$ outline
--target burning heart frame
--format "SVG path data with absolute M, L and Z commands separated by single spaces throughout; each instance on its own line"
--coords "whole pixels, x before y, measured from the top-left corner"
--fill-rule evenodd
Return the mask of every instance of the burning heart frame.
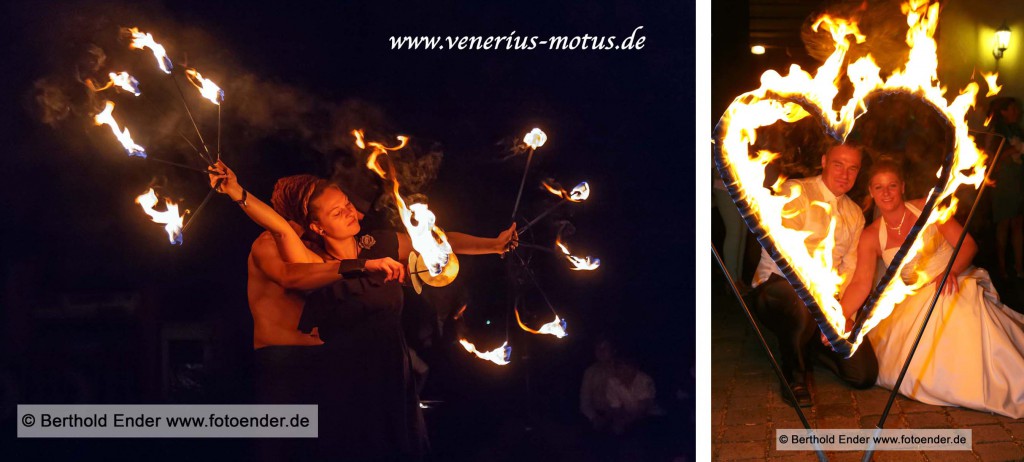
M 895 305 L 927 283 L 919 279 L 908 283 L 897 277 L 924 247 L 919 235 L 926 226 L 950 219 L 958 203 L 953 194 L 961 185 L 971 184 L 977 189 L 984 177 L 984 157 L 969 135 L 966 120 L 967 110 L 973 106 L 979 86 L 972 81 L 950 104 L 937 80 L 936 46 L 933 37 L 938 16 L 938 5 L 924 0 L 903 5 L 909 26 L 906 42 L 912 47 L 906 65 L 884 80 L 879 77 L 880 70 L 869 55 L 846 66 L 846 75 L 853 86 L 853 95 L 838 112 L 832 107 L 839 90 L 837 84 L 850 43 L 847 37 L 852 35 L 859 43 L 865 39 L 853 22 L 824 16 L 814 24 L 814 28 L 825 24 L 837 47 L 813 78 L 794 64 L 785 78 L 774 71 L 764 72 L 761 88 L 736 97 L 716 126 L 714 146 L 715 164 L 744 220 L 806 305 L 835 351 L 847 357 L 852 356 L 868 331 L 890 314 Z M 782 223 L 783 208 L 799 191 L 790 196 L 772 194 L 782 182 L 777 182 L 771 189 L 762 187 L 765 177 L 764 167 L 778 156 L 774 153 L 762 150 L 752 157 L 749 151 L 756 141 L 756 129 L 781 121 L 791 123 L 807 117 L 816 117 L 826 135 L 838 141 L 846 140 L 858 117 L 868 111 L 868 100 L 887 94 L 908 94 L 934 109 L 954 132 L 954 146 L 947 152 L 922 212 L 904 243 L 865 303 L 858 311 L 853 329 L 847 335 L 842 307 L 836 297 L 843 284 L 843 277 L 832 268 L 833 223 L 822 248 L 809 252 L 804 243 L 808 232 L 786 228 Z
M 846 356 L 852 355 L 868 330 L 865 325 L 885 289 L 899 272 L 906 257 L 915 243 L 920 247 L 917 237 L 932 215 L 937 213 L 935 205 L 939 197 L 936 193 L 943 190 L 950 181 L 954 151 L 950 151 L 946 156 L 936 184 L 915 224 L 866 303 L 858 312 L 857 322 L 849 335 L 845 336 L 837 329 L 846 327 L 832 322 L 822 305 L 829 304 L 835 312 L 842 313 L 837 299 L 820 301 L 808 286 L 813 284 L 813 276 L 793 265 L 780 248 L 780 243 L 775 241 L 762 221 L 754 198 L 743 185 L 742 175 L 736 173 L 720 140 L 725 138 L 727 129 L 720 124 L 716 132 L 715 156 L 714 160 L 732 199 L 739 209 L 745 223 L 778 266 L 786 279 L 792 284 L 800 298 L 806 305 L 831 344 L 834 350 Z M 786 101 L 800 106 L 819 119 L 828 136 L 838 139 L 818 110 L 805 100 L 801 102 L 797 96 L 771 98 L 775 101 Z M 825 268 L 814 268 L 819 271 Z

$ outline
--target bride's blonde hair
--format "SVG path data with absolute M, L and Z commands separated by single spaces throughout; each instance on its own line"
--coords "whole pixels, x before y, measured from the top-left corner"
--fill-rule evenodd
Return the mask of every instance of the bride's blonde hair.
M 867 178 L 869 182 L 876 175 L 883 172 L 889 172 L 897 175 L 901 182 L 905 182 L 905 179 L 902 164 L 894 157 L 887 154 L 883 154 L 873 161 L 867 172 L 868 173 Z

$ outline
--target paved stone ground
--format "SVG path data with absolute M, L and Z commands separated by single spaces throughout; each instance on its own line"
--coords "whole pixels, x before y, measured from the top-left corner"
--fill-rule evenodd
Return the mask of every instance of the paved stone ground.
M 712 302 L 712 452 L 714 461 L 753 460 L 817 461 L 814 452 L 776 451 L 774 442 L 775 428 L 803 428 L 794 409 L 781 400 L 778 381 L 762 348 L 734 296 L 725 289 L 721 273 L 713 275 Z M 887 418 L 885 428 L 969 428 L 973 430 L 973 452 L 924 452 L 892 451 L 875 453 L 874 461 L 1024 461 L 1024 419 L 1016 420 L 985 412 L 928 405 L 901 397 L 897 398 Z M 854 390 L 845 386 L 829 371 L 819 367 L 814 372 L 815 407 L 803 410 L 813 428 L 875 428 L 889 396 L 889 390 L 878 387 L 867 390 Z M 827 452 L 829 461 L 860 461 L 864 454 L 858 452 Z M 771 334 L 767 333 L 770 345 L 775 348 Z

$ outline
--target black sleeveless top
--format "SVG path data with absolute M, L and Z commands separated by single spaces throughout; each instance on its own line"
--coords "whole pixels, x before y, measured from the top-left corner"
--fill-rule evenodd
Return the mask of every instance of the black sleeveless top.
M 313 327 L 319 327 L 319 333 L 322 340 L 327 343 L 337 336 L 349 337 L 356 335 L 370 327 L 381 327 L 400 322 L 403 299 L 403 292 L 397 280 L 384 283 L 384 274 L 380 272 L 373 272 L 364 277 L 349 279 L 343 279 L 323 288 L 313 291 L 308 295 L 298 326 L 301 332 L 310 332 Z M 359 258 L 368 260 L 389 257 L 401 262 L 398 254 L 398 242 L 396 233 L 391 231 L 365 233 L 356 237 L 361 247 Z
M 344 279 L 309 294 L 300 321 L 300 329 L 307 332 L 317 326 L 321 339 L 325 342 L 322 369 L 318 373 L 320 378 L 319 441 L 332 447 L 331 454 L 341 460 L 370 458 L 413 457 L 424 454 L 427 447 L 427 438 L 401 322 L 403 291 L 397 280 L 384 283 L 384 273 L 377 272 L 361 278 Z M 392 231 L 370 233 L 356 237 L 362 248 L 358 258 L 373 259 L 389 257 L 399 260 L 397 235 Z

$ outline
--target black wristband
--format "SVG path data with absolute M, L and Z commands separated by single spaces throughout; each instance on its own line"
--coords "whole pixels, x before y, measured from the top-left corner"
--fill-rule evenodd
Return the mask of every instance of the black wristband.
M 246 190 L 243 189 L 243 194 L 241 199 L 234 202 L 236 202 L 236 203 L 243 207 L 247 207 L 247 198 L 248 194 Z
M 355 278 L 362 277 L 366 275 L 365 267 L 366 259 L 346 259 L 340 261 L 338 272 L 343 278 Z

